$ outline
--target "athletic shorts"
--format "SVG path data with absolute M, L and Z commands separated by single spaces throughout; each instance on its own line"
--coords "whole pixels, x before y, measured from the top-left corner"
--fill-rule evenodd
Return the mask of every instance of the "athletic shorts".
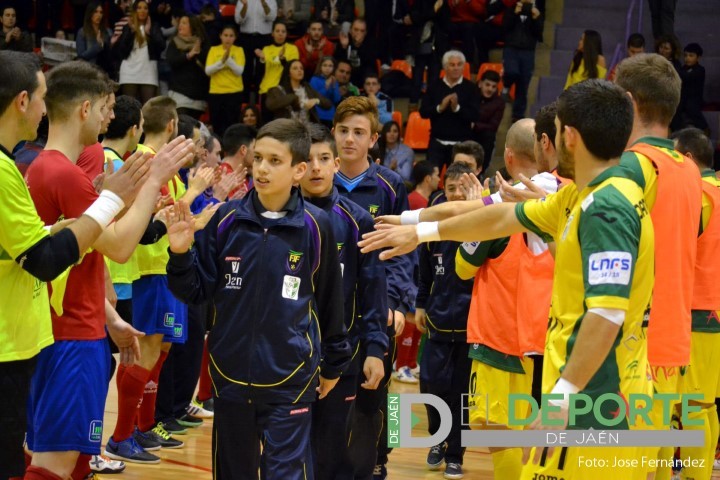
M 523 467 L 520 480 L 606 480 L 611 479 L 634 480 L 644 480 L 646 476 L 640 450 L 636 447 L 557 447 L 549 456 L 544 451 L 537 464 L 533 462 L 536 451 L 536 447 L 531 449 L 529 460 Z
M 169 290 L 166 275 L 148 275 L 140 278 L 133 283 L 133 326 L 147 335 L 163 334 L 163 342 L 184 343 L 187 339 L 187 306 L 175 298 Z
M 103 338 L 98 340 L 79 340 L 57 341 L 40 352 L 36 369 L 31 383 L 30 398 L 28 405 L 28 420 L 27 443 L 30 450 L 38 452 L 75 451 L 90 455 L 100 454 L 103 429 L 104 410 L 110 376 L 110 353 L 107 340 Z
M 531 395 L 532 388 L 534 361 L 528 357 L 523 357 L 521 361 L 525 374 L 504 371 L 477 360 L 472 360 L 468 401 L 469 415 L 469 426 L 474 429 L 481 429 L 486 425 L 504 425 L 513 430 L 520 430 L 524 426 L 516 425 L 509 426 L 509 404 L 508 399 L 510 393 Z M 530 404 L 526 402 L 518 402 L 515 406 L 515 418 L 526 418 L 529 413 Z M 522 414 L 520 409 L 526 413 Z
M 690 364 L 687 369 L 685 375 L 681 377 L 681 393 L 699 394 L 704 396 L 700 403 L 715 404 L 715 397 L 720 397 L 720 333 L 692 332 L 692 344 Z

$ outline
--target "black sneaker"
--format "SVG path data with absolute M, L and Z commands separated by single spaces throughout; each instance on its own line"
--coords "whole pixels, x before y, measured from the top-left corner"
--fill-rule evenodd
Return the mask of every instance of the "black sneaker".
M 179 423 L 176 419 L 172 418 L 168 418 L 158 423 L 162 423 L 163 427 L 169 434 L 174 435 L 179 435 L 187 433 L 187 429 Z
M 166 431 L 162 422 L 159 422 L 153 429 L 147 432 L 144 432 L 144 434 L 160 444 L 161 448 L 171 449 L 175 449 L 184 447 L 184 442 L 181 441 L 174 438 Z
M 377 465 L 374 467 L 373 474 L 373 480 L 386 480 L 387 476 L 387 470 L 385 465 Z
M 176 418 L 177 423 L 185 427 L 196 428 L 203 424 L 203 419 L 193 416 L 188 413 L 184 413 L 180 418 Z
M 146 451 L 156 451 L 161 449 L 161 445 L 159 441 L 158 441 L 150 435 L 139 431 L 140 430 L 136 427 L 134 432 L 133 437 L 137 443 L 139 445 Z
M 463 474 L 462 465 L 457 463 L 447 463 L 444 474 L 444 478 L 449 479 L 459 479 L 463 478 Z
M 432 447 L 429 452 L 427 458 L 427 465 L 430 470 L 438 470 L 442 465 L 444 461 L 445 454 L 447 447 L 447 443 L 443 443 Z

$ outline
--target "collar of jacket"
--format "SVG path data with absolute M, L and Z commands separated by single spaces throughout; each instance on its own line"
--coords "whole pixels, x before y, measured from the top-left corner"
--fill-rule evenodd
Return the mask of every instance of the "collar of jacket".
M 282 210 L 288 212 L 286 216 L 277 220 L 275 225 L 280 226 L 286 226 L 304 228 L 304 202 L 297 188 L 293 186 L 290 198 Z M 267 210 L 260 203 L 257 192 L 254 188 L 247 194 L 250 198 L 241 205 L 235 212 L 235 219 L 250 221 L 262 226 L 263 222 L 261 218 L 261 213 Z

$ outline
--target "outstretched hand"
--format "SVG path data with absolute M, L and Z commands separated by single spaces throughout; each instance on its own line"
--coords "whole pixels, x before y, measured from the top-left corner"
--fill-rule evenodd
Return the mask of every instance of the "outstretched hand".
M 366 253 L 384 248 L 390 248 L 389 250 L 381 252 L 379 256 L 380 260 L 387 260 L 393 257 L 409 253 L 413 251 L 419 243 L 415 225 L 409 225 L 395 226 L 383 224 L 376 224 L 376 231 L 365 233 L 362 240 L 358 242 L 362 253 Z

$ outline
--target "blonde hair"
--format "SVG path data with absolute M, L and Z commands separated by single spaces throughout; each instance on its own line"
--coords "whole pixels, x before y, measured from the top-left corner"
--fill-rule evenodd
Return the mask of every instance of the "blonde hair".
M 355 115 L 365 116 L 370 122 L 371 134 L 373 135 L 379 132 L 380 128 L 379 115 L 378 110 L 376 105 L 372 103 L 368 97 L 360 96 L 353 96 L 342 101 L 337 107 L 333 121 L 333 126 L 335 126 L 349 117 Z

